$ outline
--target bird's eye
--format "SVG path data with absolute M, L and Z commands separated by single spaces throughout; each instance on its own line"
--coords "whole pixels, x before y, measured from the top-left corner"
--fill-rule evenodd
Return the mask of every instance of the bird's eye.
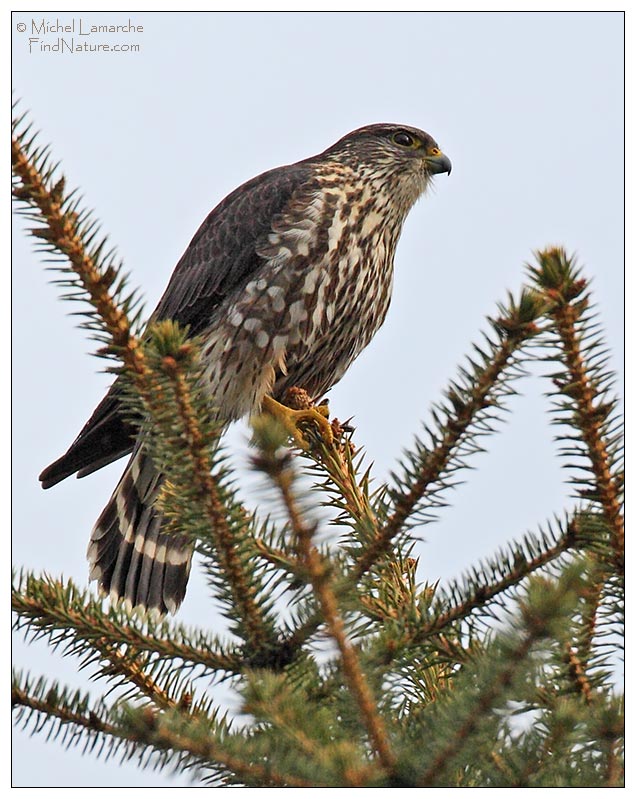
M 414 142 L 414 137 L 410 134 L 405 131 L 399 131 L 393 135 L 393 142 L 401 146 L 408 147 L 413 146 Z

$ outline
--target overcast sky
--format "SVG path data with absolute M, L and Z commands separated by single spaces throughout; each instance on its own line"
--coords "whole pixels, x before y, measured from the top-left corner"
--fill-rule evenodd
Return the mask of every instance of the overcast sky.
M 623 372 L 623 18 L 621 13 L 54 13 L 13 15 L 13 87 L 73 186 L 78 186 L 123 258 L 150 311 L 162 293 L 173 268 L 204 216 L 233 188 L 261 171 L 320 152 L 351 129 L 373 122 L 399 122 L 428 130 L 453 161 L 453 173 L 436 179 L 435 189 L 410 212 L 398 250 L 393 303 L 383 329 L 331 394 L 332 412 L 341 419 L 354 416 L 357 442 L 365 446 L 378 479 L 385 478 L 434 403 L 508 290 L 518 293 L 534 249 L 558 243 L 577 253 L 590 278 L 615 370 Z M 13 564 L 71 578 L 83 587 L 87 580 L 85 553 L 90 530 L 118 479 L 123 461 L 81 481 L 69 480 L 44 493 L 38 486 L 38 472 L 67 448 L 103 394 L 109 380 L 58 294 L 18 219 L 13 236 Z M 562 510 L 569 494 L 547 416 L 549 382 L 531 377 L 518 385 L 523 394 L 509 404 L 513 412 L 479 458 L 437 523 L 422 530 L 420 580 L 447 579 Z M 103 761 L 17 731 L 14 738 L 14 786 L 186 785 L 188 780 Z M 99 53 L 41 52 L 40 44 L 55 44 L 60 33 L 33 33 L 32 25 L 56 20 L 82 25 L 142 24 L 143 33 L 85 37 L 81 40 L 140 45 L 137 52 Z M 48 657 L 44 644 L 26 646 L 16 638 L 14 662 L 36 675 L 53 672 L 69 684 L 99 690 L 70 658 Z M 179 620 L 214 627 L 204 578 L 195 567 Z M 230 432 L 228 447 L 244 454 L 246 431 L 240 427 Z

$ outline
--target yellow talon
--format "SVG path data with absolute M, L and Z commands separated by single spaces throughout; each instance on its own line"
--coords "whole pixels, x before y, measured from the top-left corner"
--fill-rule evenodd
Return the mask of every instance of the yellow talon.
M 323 405 L 300 409 L 289 408 L 267 395 L 263 400 L 262 409 L 279 421 L 294 439 L 298 446 L 308 450 L 309 444 L 298 424 L 305 422 L 312 422 L 316 424 L 321 432 L 324 443 L 330 447 L 333 443 L 333 433 L 331 425 L 328 420 L 329 410 L 328 405 Z

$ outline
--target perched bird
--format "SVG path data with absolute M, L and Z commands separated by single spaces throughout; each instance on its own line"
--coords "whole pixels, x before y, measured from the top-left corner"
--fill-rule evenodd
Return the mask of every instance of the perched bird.
M 416 128 L 390 124 L 376 124 L 354 130 L 319 155 L 263 173 L 234 190 L 207 216 L 180 260 L 151 319 L 173 319 L 202 338 L 201 355 L 206 389 L 223 425 L 262 410 L 286 413 L 280 402 L 290 387 L 301 387 L 316 400 L 337 383 L 383 323 L 391 298 L 394 253 L 404 220 L 416 200 L 425 192 L 434 174 L 451 172 L 451 163 L 428 134 Z M 118 486 L 93 528 L 88 549 L 90 575 L 111 598 L 161 613 L 176 611 L 185 595 L 193 548 L 188 539 L 162 532 L 162 516 L 154 505 L 163 480 L 146 451 L 134 423 L 123 415 L 117 379 L 67 452 L 41 473 L 42 487 L 48 488 L 76 472 L 80 478 L 123 456 L 132 453 Z

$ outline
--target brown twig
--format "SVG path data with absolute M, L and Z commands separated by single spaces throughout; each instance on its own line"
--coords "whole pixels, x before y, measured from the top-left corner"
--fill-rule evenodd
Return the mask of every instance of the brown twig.
M 576 403 L 578 418 L 577 427 L 580 431 L 586 445 L 601 505 L 612 533 L 612 543 L 617 571 L 622 574 L 624 567 L 624 518 L 621 511 L 620 487 L 612 475 L 610 458 L 602 431 L 603 415 L 599 413 L 600 402 L 581 353 L 581 342 L 575 326 L 580 316 L 580 311 L 568 301 L 556 302 L 551 313 L 563 345 L 563 355 L 569 374 L 568 395 L 572 397 Z
M 342 444 L 330 447 L 323 444 L 320 450 L 320 458 L 315 461 L 316 467 L 322 467 L 338 490 L 346 512 L 359 526 L 372 533 L 377 532 L 377 517 L 369 501 L 367 494 L 358 483 L 355 467 L 353 463 L 353 445 L 351 440 L 345 440 Z
M 215 672 L 224 671 L 234 674 L 239 674 L 244 666 L 242 657 L 218 653 L 208 646 L 198 648 L 150 633 L 143 633 L 128 621 L 123 625 L 107 618 L 100 612 L 92 613 L 90 605 L 84 606 L 79 610 L 66 606 L 59 594 L 65 587 L 60 583 L 52 584 L 46 580 L 31 580 L 25 592 L 12 591 L 12 609 L 29 624 L 41 629 L 75 630 L 74 637 L 85 641 L 96 648 L 95 642 L 104 639 L 115 645 L 122 644 L 167 659 L 179 658 L 188 663 L 200 665 Z M 43 596 L 34 595 L 35 586 Z
M 217 551 L 221 568 L 226 576 L 231 589 L 235 606 L 246 627 L 248 643 L 253 651 L 259 651 L 272 642 L 260 607 L 256 599 L 254 587 L 248 576 L 245 564 L 240 561 L 238 544 L 228 522 L 225 509 L 220 498 L 217 484 L 211 472 L 212 466 L 191 401 L 189 388 L 183 374 L 174 358 L 165 356 L 163 363 L 166 373 L 170 379 L 182 423 L 196 483 L 204 510 L 209 520 L 212 533 L 217 545 Z
M 111 668 L 103 669 L 103 673 L 114 673 L 125 678 L 138 687 L 158 708 L 167 709 L 178 707 L 179 703 L 170 697 L 168 693 L 157 684 L 155 680 L 143 670 L 135 660 L 137 653 L 133 650 L 127 650 L 126 655 L 116 646 L 106 639 L 97 640 L 94 645 L 111 664 Z
M 241 781 L 258 783 L 260 787 L 295 787 L 300 788 L 321 787 L 320 782 L 310 782 L 304 779 L 280 773 L 272 764 L 261 765 L 260 763 L 250 762 L 237 757 L 207 735 L 195 738 L 171 729 L 159 715 L 154 723 L 149 719 L 146 732 L 138 733 L 138 739 L 148 743 L 157 749 L 183 752 L 187 755 L 207 761 L 230 771 Z
M 429 637 L 441 632 L 454 622 L 466 617 L 475 609 L 482 608 L 495 597 L 522 581 L 531 574 L 554 560 L 571 549 L 576 545 L 579 528 L 577 520 L 572 518 L 563 535 L 554 546 L 547 549 L 532 559 L 519 558 L 515 563 L 515 568 L 496 582 L 491 584 L 486 583 L 478 587 L 473 595 L 458 605 L 447 609 L 440 615 L 414 630 L 413 634 L 412 643 L 417 644 Z
M 531 270 L 536 283 L 546 298 L 547 314 L 552 320 L 560 341 L 560 357 L 567 371 L 566 379 L 554 380 L 562 395 L 573 401 L 574 407 L 571 423 L 580 434 L 585 445 L 594 479 L 594 491 L 585 493 L 599 503 L 609 528 L 612 562 L 608 564 L 596 554 L 591 555 L 597 566 L 590 571 L 590 586 L 584 599 L 586 607 L 583 611 L 585 629 L 579 645 L 579 652 L 583 662 L 587 661 L 595 634 L 599 609 L 607 576 L 607 565 L 621 577 L 624 572 L 624 521 L 621 502 L 621 476 L 612 474 L 612 463 L 603 429 L 613 404 L 603 400 L 591 375 L 583 353 L 581 329 L 581 317 L 589 303 L 586 295 L 587 281 L 579 276 L 573 266 L 573 260 L 568 258 L 562 248 L 552 248 L 537 254 L 539 266 Z
M 120 737 L 115 726 L 100 719 L 95 713 L 90 711 L 86 714 L 77 713 L 52 702 L 49 694 L 47 699 L 39 699 L 30 695 L 25 691 L 17 686 L 13 685 L 11 691 L 11 700 L 12 708 L 19 707 L 24 707 L 58 719 L 63 723 L 71 723 L 90 731 L 95 732 L 114 735 Z
M 299 559 L 305 567 L 309 575 L 324 618 L 327 629 L 336 642 L 341 655 L 343 671 L 356 702 L 373 747 L 382 766 L 389 775 L 393 772 L 396 762 L 390 747 L 387 732 L 358 659 L 356 651 L 347 638 L 344 625 L 338 609 L 336 595 L 329 577 L 329 566 L 313 544 L 313 527 L 306 524 L 295 497 L 292 488 L 293 475 L 290 468 L 282 468 L 275 476 L 276 482 L 280 490 L 289 518 Z
M 441 441 L 430 452 L 419 474 L 411 484 L 407 492 L 399 494 L 395 500 L 393 512 L 379 531 L 375 539 L 364 551 L 358 560 L 354 578 L 359 579 L 370 570 L 389 549 L 392 540 L 399 532 L 431 484 L 437 481 L 456 451 L 477 414 L 488 406 L 491 392 L 498 383 L 505 368 L 526 338 L 536 334 L 536 326 L 527 325 L 505 337 L 504 337 L 498 350 L 488 365 L 479 375 L 469 400 L 457 406 L 454 418 L 448 422 Z
M 59 720 L 63 724 L 71 724 L 93 732 L 102 734 L 125 741 L 148 744 L 158 751 L 169 751 L 182 752 L 189 756 L 206 761 L 212 765 L 226 769 L 231 772 L 240 779 L 249 780 L 281 787 L 316 787 L 314 783 L 280 774 L 272 767 L 244 761 L 227 751 L 209 735 L 197 739 L 172 731 L 162 716 L 148 708 L 141 711 L 132 729 L 125 729 L 118 725 L 106 722 L 90 711 L 85 714 L 75 712 L 64 707 L 29 695 L 23 689 L 12 686 L 12 707 L 22 706 Z
M 591 686 L 583 664 L 575 652 L 571 643 L 567 642 L 565 646 L 565 653 L 564 657 L 570 679 L 574 685 L 575 689 L 583 698 L 588 706 L 593 700 L 593 695 Z
M 32 232 L 43 239 L 68 259 L 71 269 L 78 277 L 91 305 L 96 311 L 111 339 L 111 349 L 125 366 L 144 404 L 149 412 L 162 406 L 162 391 L 148 366 L 142 344 L 132 332 L 130 321 L 123 309 L 119 307 L 110 289 L 116 276 L 116 271 L 111 266 L 103 270 L 88 251 L 79 228 L 77 214 L 63 208 L 65 200 L 63 178 L 54 186 L 48 185 L 46 177 L 40 172 L 23 147 L 21 137 L 12 137 L 12 169 L 20 184 L 13 187 L 13 194 L 19 201 L 27 203 L 38 209 L 44 226 Z
M 38 208 L 46 226 L 36 231 L 36 235 L 46 240 L 68 259 L 72 269 L 77 274 L 90 298 L 91 303 L 103 321 L 112 338 L 113 346 L 131 372 L 139 377 L 144 377 L 147 371 L 140 343 L 132 333 L 130 323 L 124 311 L 117 306 L 109 290 L 114 278 L 113 270 L 101 270 L 87 251 L 78 228 L 77 215 L 72 212 L 63 210 L 64 199 L 61 191 L 47 185 L 46 181 L 23 148 L 20 137 L 12 137 L 12 169 L 21 184 L 13 189 L 15 197 Z M 57 186 L 64 185 L 62 180 Z

